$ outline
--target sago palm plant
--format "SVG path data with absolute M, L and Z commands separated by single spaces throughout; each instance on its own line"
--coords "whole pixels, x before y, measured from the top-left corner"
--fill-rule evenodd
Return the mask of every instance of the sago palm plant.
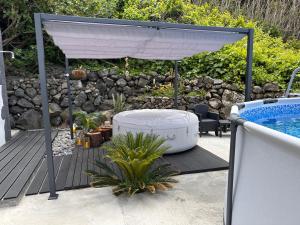
M 110 159 L 117 166 L 121 172 L 117 173 L 106 164 L 101 161 L 96 161 L 95 165 L 99 167 L 100 169 L 105 171 L 105 174 L 94 171 L 88 170 L 87 173 L 92 179 L 91 186 L 96 187 L 114 186 L 113 193 L 117 195 L 124 193 L 132 195 L 138 192 L 148 191 L 154 193 L 158 190 L 166 190 L 172 187 L 172 183 L 178 182 L 170 177 L 179 173 L 172 170 L 170 164 L 159 165 L 155 165 L 154 162 L 163 155 L 168 148 L 164 143 L 164 139 L 158 137 L 158 136 L 140 133 L 134 135 L 130 132 L 125 135 L 120 135 L 113 137 L 111 143 L 105 145 L 104 148 L 107 152 L 106 157 Z

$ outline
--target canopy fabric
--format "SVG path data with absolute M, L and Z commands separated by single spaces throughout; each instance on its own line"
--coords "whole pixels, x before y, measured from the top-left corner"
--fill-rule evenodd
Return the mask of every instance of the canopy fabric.
M 130 25 L 123 25 L 96 23 L 61 21 L 50 21 L 44 21 L 44 25 L 47 32 L 53 39 L 54 43 L 61 49 L 67 58 L 73 59 L 77 58 L 102 59 L 112 59 L 128 57 L 134 58 L 154 60 L 179 60 L 206 51 L 212 52 L 220 49 L 226 44 L 231 44 L 243 38 L 247 34 L 233 32 L 202 30 L 182 29 L 159 29 L 151 27 L 146 27 Z

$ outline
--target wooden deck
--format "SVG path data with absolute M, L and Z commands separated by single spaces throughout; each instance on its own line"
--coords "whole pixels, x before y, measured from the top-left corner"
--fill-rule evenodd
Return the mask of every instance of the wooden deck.
M 25 132 L 21 132 L 19 133 L 3 146 L 1 146 L 0 151 L 0 202 L 4 200 L 13 199 L 17 199 L 22 196 L 24 196 L 22 192 L 32 177 L 34 173 L 37 169 L 43 159 L 45 155 L 45 146 L 43 132 L 41 131 L 27 131 Z M 57 134 L 55 130 L 52 134 L 52 139 L 54 139 Z
M 45 150 L 44 137 L 42 131 L 28 131 L 19 134 L 6 144 L 0 148 L 0 202 L 7 201 L 14 199 L 18 199 L 24 195 L 31 195 L 49 192 L 47 166 L 45 155 Z M 97 159 L 105 162 L 113 169 L 117 172 L 120 173 L 117 167 L 104 158 L 105 151 L 99 148 L 93 148 L 86 150 L 78 147 L 73 149 L 72 155 L 60 156 L 54 157 L 54 165 L 56 185 L 57 191 L 67 190 L 88 187 L 90 180 L 84 172 L 88 169 L 95 169 L 101 172 L 98 168 L 94 168 L 93 161 Z M 228 163 L 220 158 L 200 147 L 197 146 L 191 150 L 181 153 L 171 155 L 167 155 L 157 161 L 158 164 L 169 163 L 182 174 L 206 172 L 211 171 L 224 170 L 228 169 Z M 57 134 L 57 132 L 53 132 L 53 139 Z

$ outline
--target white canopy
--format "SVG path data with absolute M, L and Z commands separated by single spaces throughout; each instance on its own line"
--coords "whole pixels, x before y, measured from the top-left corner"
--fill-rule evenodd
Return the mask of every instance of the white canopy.
M 124 25 L 80 22 L 60 21 L 44 21 L 45 28 L 48 34 L 53 38 L 54 42 L 63 52 L 67 58 L 111 59 L 129 57 L 133 58 L 146 59 L 171 60 L 179 60 L 183 58 L 192 56 L 205 51 L 217 51 L 226 44 L 232 44 L 247 35 L 235 32 L 201 30 L 165 28 L 161 29 L 156 28 L 131 25 Z

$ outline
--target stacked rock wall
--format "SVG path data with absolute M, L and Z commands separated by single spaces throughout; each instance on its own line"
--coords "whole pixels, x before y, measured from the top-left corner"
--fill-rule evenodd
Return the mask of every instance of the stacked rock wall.
M 163 76 L 153 72 L 147 75 L 143 74 L 139 76 L 119 75 L 115 69 L 105 69 L 98 72 L 89 72 L 86 80 L 71 80 L 72 100 L 75 108 L 89 112 L 109 110 L 113 108 L 112 95 L 118 93 L 123 93 L 125 97 L 128 109 L 147 108 L 173 108 L 173 99 L 166 97 L 154 97 L 150 95 L 153 88 L 173 81 L 173 77 L 167 74 Z M 244 99 L 243 91 L 239 89 L 236 85 L 226 83 L 221 80 L 211 78 L 206 76 L 202 76 L 197 79 L 189 80 L 181 80 L 181 94 L 179 97 L 179 108 L 185 110 L 189 110 L 199 103 L 205 103 L 209 105 L 211 111 L 219 112 L 223 118 L 228 116 L 232 105 L 237 102 L 242 102 Z M 16 76 L 8 76 L 7 82 L 11 120 L 12 127 L 16 127 L 26 129 L 35 129 L 41 127 L 41 98 L 38 78 L 27 78 Z M 68 100 L 67 93 L 67 83 L 62 74 L 48 75 L 47 83 L 49 100 L 49 109 L 51 117 L 51 125 L 58 126 L 65 122 L 67 115 Z M 268 83 L 262 87 L 254 86 L 252 96 L 254 99 L 279 97 L 282 93 L 277 84 Z M 200 90 L 202 94 L 198 96 L 189 95 L 190 92 L 199 93 Z

